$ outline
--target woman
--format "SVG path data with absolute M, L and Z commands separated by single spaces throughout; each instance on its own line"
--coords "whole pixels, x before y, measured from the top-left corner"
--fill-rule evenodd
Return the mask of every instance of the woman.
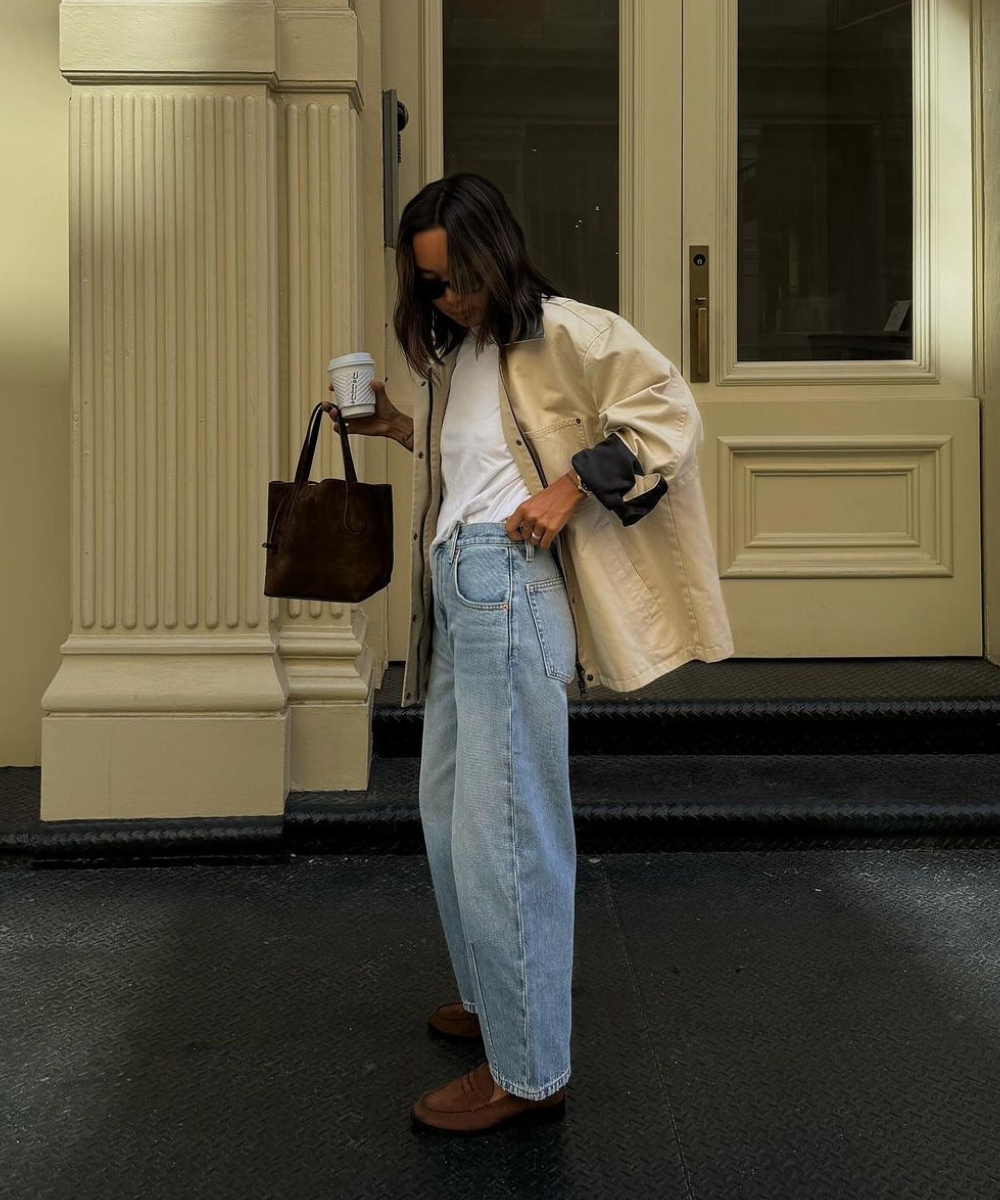
M 693 657 L 715 660 L 732 652 L 696 470 L 702 428 L 691 393 L 672 365 L 619 315 L 564 297 L 528 260 L 523 233 L 499 189 L 478 174 L 458 173 L 430 183 L 408 202 L 399 221 L 394 329 L 408 364 L 428 387 L 410 418 L 394 408 L 381 382 L 374 382 L 376 412 L 349 422 L 349 432 L 393 437 L 415 453 L 412 621 L 403 700 L 425 700 L 418 800 L 433 884 L 460 999 L 435 1009 L 429 1028 L 456 1037 L 482 1036 L 487 1059 L 465 1075 L 422 1095 L 411 1110 L 414 1124 L 440 1132 L 474 1134 L 505 1124 L 561 1118 L 569 1075 L 576 851 L 568 769 L 567 683 L 588 678 L 625 691 Z M 680 483 L 681 501 L 643 536 L 624 542 L 612 525 L 646 524 L 671 484 Z

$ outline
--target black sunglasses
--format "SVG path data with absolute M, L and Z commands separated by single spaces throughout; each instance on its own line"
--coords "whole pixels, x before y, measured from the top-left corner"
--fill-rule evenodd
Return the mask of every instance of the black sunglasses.
M 416 275 L 414 282 L 415 293 L 422 298 L 429 300 L 440 299 L 449 287 L 458 294 L 462 295 L 451 284 L 450 280 L 429 279 Z

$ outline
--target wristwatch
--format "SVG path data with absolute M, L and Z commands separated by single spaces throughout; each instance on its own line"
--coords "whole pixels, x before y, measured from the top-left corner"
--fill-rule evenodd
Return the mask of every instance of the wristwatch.
M 575 468 L 571 468 L 572 472 L 575 477 L 574 481 L 578 489 L 586 495 L 593 495 L 592 489 L 588 486 L 579 473 Z

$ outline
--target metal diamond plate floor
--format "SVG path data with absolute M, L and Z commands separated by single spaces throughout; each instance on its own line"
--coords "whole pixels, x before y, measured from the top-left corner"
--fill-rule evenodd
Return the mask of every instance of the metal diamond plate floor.
M 474 1139 L 433 1138 L 410 1128 L 408 1109 L 417 1095 L 480 1062 L 477 1047 L 430 1037 L 425 1016 L 455 993 L 424 856 L 304 857 L 276 865 L 0 872 L 0 1026 L 3 1036 L 0 1106 L 0 1195 L 13 1197 L 278 1198 L 632 1197 L 785 1200 L 962 1200 L 1000 1195 L 996 1148 L 1000 1129 L 1000 850 L 860 850 L 580 856 L 578 867 L 573 1055 L 565 1121 L 546 1128 L 502 1130 Z

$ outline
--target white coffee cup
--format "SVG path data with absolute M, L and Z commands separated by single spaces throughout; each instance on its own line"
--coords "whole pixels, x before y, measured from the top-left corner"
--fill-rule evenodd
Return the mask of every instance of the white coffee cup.
M 365 352 L 342 355 L 333 359 L 328 364 L 329 378 L 335 392 L 337 409 L 347 418 L 374 415 L 376 407 L 375 395 L 371 385 L 374 375 L 374 358 Z

